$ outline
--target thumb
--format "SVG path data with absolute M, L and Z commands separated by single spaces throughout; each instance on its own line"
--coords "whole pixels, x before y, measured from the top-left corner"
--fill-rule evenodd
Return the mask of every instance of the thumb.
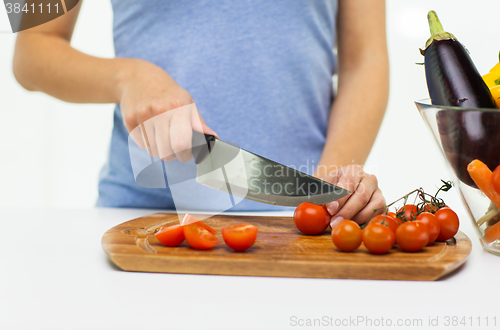
M 202 119 L 202 127 L 203 133 L 213 135 L 218 139 L 220 139 L 219 138 L 218 134 L 209 127 L 208 126 Z

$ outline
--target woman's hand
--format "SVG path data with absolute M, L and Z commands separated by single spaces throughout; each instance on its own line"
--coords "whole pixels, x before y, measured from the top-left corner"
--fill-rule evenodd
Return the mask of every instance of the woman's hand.
M 163 69 L 151 63 L 137 59 L 125 76 L 120 88 L 120 104 L 125 126 L 136 143 L 142 148 L 147 149 L 151 156 L 160 158 L 165 161 L 170 161 L 176 158 L 183 162 L 188 162 L 191 158 L 192 130 L 209 134 L 216 135 L 205 123 L 199 114 L 195 104 L 190 94 L 176 83 Z
M 332 217 L 330 223 L 333 229 L 334 224 L 343 219 L 350 219 L 360 224 L 369 220 L 372 215 L 374 210 L 385 205 L 385 200 L 378 186 L 377 178 L 373 175 L 365 173 L 361 166 L 357 165 L 349 165 L 340 168 L 332 172 L 328 175 L 322 178 L 324 180 L 345 189 L 350 190 L 350 194 L 338 200 L 326 204 L 326 208 Z M 382 213 L 381 209 L 377 214 Z

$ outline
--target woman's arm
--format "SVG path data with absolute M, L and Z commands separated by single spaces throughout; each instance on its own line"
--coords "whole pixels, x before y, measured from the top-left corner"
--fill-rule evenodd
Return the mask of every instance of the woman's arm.
M 374 143 L 387 106 L 389 85 L 389 70 L 385 24 L 385 0 L 339 0 L 338 23 L 338 92 L 333 104 L 329 120 L 325 147 L 315 174 L 320 177 L 324 177 L 353 192 L 349 197 L 339 200 L 340 206 L 330 202 L 329 209 L 334 217 L 354 218 L 360 222 L 366 221 L 374 206 L 380 206 L 384 201 L 375 177 L 366 174 L 360 166 L 355 166 L 351 164 L 364 164 Z
M 74 9 L 54 20 L 28 30 L 18 33 L 15 50 L 13 68 L 14 74 L 19 83 L 27 90 L 44 92 L 59 99 L 69 102 L 82 103 L 119 103 L 119 89 L 123 82 L 126 75 L 133 65 L 129 60 L 106 59 L 90 56 L 80 52 L 71 47 L 70 43 L 75 25 L 81 6 L 81 2 Z
M 77 103 L 120 103 L 125 125 L 138 145 L 145 148 L 143 135 L 147 135 L 148 151 L 154 156 L 169 160 L 176 158 L 184 162 L 191 158 L 191 139 L 192 129 L 216 135 L 207 126 L 198 114 L 191 95 L 177 84 L 163 69 L 149 62 L 137 59 L 120 58 L 106 59 L 87 55 L 71 47 L 70 42 L 81 5 L 81 1 L 74 9 L 56 19 L 18 34 L 15 50 L 13 68 L 15 77 L 22 86 L 31 91 L 40 91 L 65 101 Z M 133 130 L 140 125 L 144 130 Z M 184 111 L 171 111 L 180 108 Z

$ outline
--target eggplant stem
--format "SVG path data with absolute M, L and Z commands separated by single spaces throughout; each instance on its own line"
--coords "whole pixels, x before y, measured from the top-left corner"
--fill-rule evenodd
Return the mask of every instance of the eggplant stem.
M 431 34 L 432 36 L 445 32 L 435 11 L 431 11 L 430 10 L 427 16 L 429 26 Z

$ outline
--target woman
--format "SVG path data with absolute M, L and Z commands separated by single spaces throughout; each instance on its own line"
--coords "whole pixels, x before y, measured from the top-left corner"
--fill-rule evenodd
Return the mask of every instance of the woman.
M 109 159 L 101 174 L 98 206 L 173 208 L 175 196 L 187 196 L 180 203 L 186 208 L 197 208 L 182 187 L 173 195 L 171 178 L 180 177 L 195 165 L 190 163 L 191 129 L 220 136 L 222 140 L 235 141 L 243 148 L 296 168 L 307 165 L 305 171 L 352 191 L 350 195 L 327 205 L 333 221 L 346 218 L 365 223 L 374 209 L 385 204 L 375 177 L 364 172 L 359 164 L 364 163 L 374 142 L 386 108 L 388 93 L 388 64 L 385 31 L 385 4 L 383 0 L 295 1 L 284 0 L 274 1 L 162 1 L 112 0 L 114 15 L 114 36 L 116 59 L 106 59 L 89 56 L 71 48 L 70 41 L 81 4 L 61 17 L 18 35 L 14 60 L 14 73 L 20 84 L 29 90 L 41 91 L 65 101 L 81 103 L 117 103 Z M 152 155 L 163 159 L 170 185 L 162 189 L 145 188 L 137 184 L 132 168 L 137 146 L 128 145 L 129 132 L 134 141 Z M 277 208 L 245 200 L 231 210 L 272 210 Z M 333 95 L 332 76 L 338 72 L 338 93 Z M 187 108 L 192 117 L 176 110 Z M 338 45 L 338 62 L 333 49 Z M 191 119 L 200 117 L 198 126 Z M 210 204 L 219 203 L 216 197 Z

